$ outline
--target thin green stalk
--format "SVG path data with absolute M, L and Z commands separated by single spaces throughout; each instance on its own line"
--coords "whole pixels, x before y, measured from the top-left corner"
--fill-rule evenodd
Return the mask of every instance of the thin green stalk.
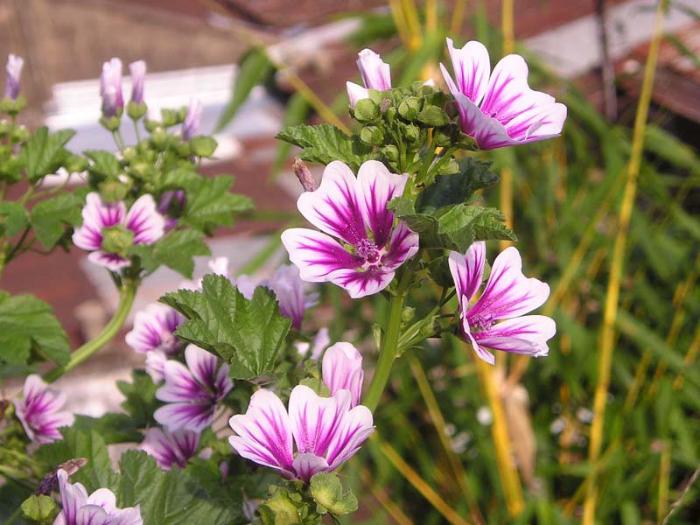
M 138 285 L 138 281 L 132 280 L 125 280 L 122 285 L 120 292 L 120 298 L 117 310 L 112 318 L 97 337 L 87 342 L 72 353 L 69 362 L 64 366 L 53 369 L 44 375 L 45 382 L 54 382 L 63 375 L 88 359 L 113 339 L 122 327 L 132 307 Z
M 363 404 L 373 411 L 375 410 L 387 384 L 393 363 L 396 358 L 399 340 L 403 308 L 407 289 L 407 285 L 410 279 L 410 269 L 405 269 L 396 292 L 391 298 L 389 308 L 389 315 L 375 373 L 367 393 Z

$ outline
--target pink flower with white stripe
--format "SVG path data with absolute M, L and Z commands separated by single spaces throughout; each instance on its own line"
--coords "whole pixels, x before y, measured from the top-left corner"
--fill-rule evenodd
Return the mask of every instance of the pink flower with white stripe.
M 346 82 L 346 88 L 351 107 L 354 107 L 358 101 L 369 97 L 369 89 L 373 89 L 379 91 L 385 91 L 392 88 L 391 81 L 391 74 L 390 65 L 382 61 L 381 56 L 370 49 L 364 49 L 358 53 L 357 65 L 360 71 L 364 87 L 352 82 Z
M 402 195 L 408 176 L 393 174 L 380 162 L 371 160 L 362 163 L 356 179 L 349 167 L 340 161 L 334 161 L 326 166 L 321 184 L 317 190 L 303 193 L 296 204 L 304 217 L 323 232 L 302 228 L 287 229 L 282 235 L 282 241 L 289 253 L 290 260 L 298 267 L 303 280 L 313 282 L 331 282 L 346 289 L 352 298 L 358 298 L 377 293 L 389 285 L 398 267 L 417 253 L 419 245 L 418 235 L 410 230 L 401 220 L 395 224 L 394 214 L 386 207 L 390 200 Z
M 122 509 L 116 508 L 116 497 L 109 489 L 101 488 L 89 495 L 81 483 L 70 484 L 66 470 L 60 469 L 57 472 L 57 477 L 62 509 L 52 525 L 143 525 L 143 520 L 141 516 L 139 505 Z
M 176 360 L 169 360 L 164 364 L 163 373 L 165 383 L 156 393 L 156 398 L 167 403 L 155 411 L 154 418 L 171 432 L 184 429 L 199 433 L 212 423 L 217 405 L 234 387 L 229 375 L 229 367 L 212 354 L 194 345 L 188 345 L 185 351 L 186 366 Z
M 367 407 L 360 405 L 352 407 L 352 396 L 348 390 L 341 389 L 331 397 L 321 397 L 307 386 L 299 385 L 292 390 L 287 411 L 277 395 L 266 389 L 258 390 L 252 397 L 246 414 L 233 416 L 230 420 L 230 426 L 236 434 L 228 439 L 232 446 L 242 457 L 279 471 L 286 478 L 308 481 L 315 473 L 333 471 L 355 454 L 374 429 L 372 414 Z
M 187 464 L 188 460 L 196 454 L 199 443 L 199 434 L 188 430 L 181 430 L 173 432 L 169 432 L 156 427 L 151 427 L 146 433 L 145 438 L 139 447 L 150 455 L 153 456 L 160 467 L 165 470 L 169 470 L 173 467 L 177 467 L 184 468 Z
M 121 115 L 124 106 L 124 102 L 122 90 L 122 63 L 120 59 L 116 58 L 112 59 L 104 63 L 100 80 L 100 94 L 102 98 L 102 112 L 103 116 L 109 118 Z
M 159 303 L 154 303 L 149 305 L 143 310 L 136 313 L 132 330 L 126 334 L 125 341 L 133 350 L 139 353 L 147 353 L 155 351 L 160 351 L 169 355 L 176 353 L 180 347 L 180 343 L 175 335 L 175 331 L 185 318 L 170 306 Z
M 461 49 L 454 48 L 453 41 L 448 38 L 447 43 L 455 76 L 455 81 L 441 63 L 444 79 L 458 106 L 462 131 L 473 138 L 481 149 L 492 149 L 548 139 L 560 135 L 567 113 L 566 106 L 556 102 L 552 96 L 531 89 L 528 84 L 528 67 L 521 55 L 511 54 L 501 59 L 491 73 L 489 54 L 485 46 L 477 41 L 470 41 Z
M 35 373 L 26 378 L 23 389 L 23 400 L 14 400 L 15 412 L 30 440 L 40 444 L 49 443 L 63 439 L 59 429 L 73 424 L 74 418 L 72 414 L 66 411 L 62 410 L 66 400 L 65 393 L 51 388 Z
M 361 397 L 364 375 L 362 364 L 362 357 L 358 350 L 351 344 L 347 342 L 338 342 L 327 349 L 323 356 L 322 365 L 322 379 L 332 395 L 343 389 L 351 392 L 351 407 L 358 405 Z
M 83 223 L 73 234 L 73 243 L 80 248 L 91 252 L 88 259 L 115 272 L 130 265 L 127 251 L 132 245 L 153 244 L 164 235 L 164 219 L 157 211 L 152 195 L 144 195 L 134 202 L 128 212 L 125 202 L 105 203 L 97 192 L 87 194 L 85 206 L 82 211 Z
M 482 283 L 486 256 L 484 242 L 474 242 L 464 255 L 454 252 L 449 254 L 449 266 L 455 283 L 461 318 L 463 335 L 480 358 L 493 365 L 495 359 L 489 349 L 540 357 L 548 354 L 547 341 L 556 334 L 555 320 L 541 315 L 524 315 L 545 303 L 549 295 L 549 286 L 535 278 L 527 278 L 523 275 L 521 258 L 517 248 L 509 247 L 495 258 L 487 284 L 477 300 L 477 295 Z
M 6 66 L 6 80 L 4 96 L 11 100 L 15 100 L 18 98 L 20 91 L 20 83 L 22 68 L 23 70 L 24 61 L 21 57 L 11 54 L 9 54 Z

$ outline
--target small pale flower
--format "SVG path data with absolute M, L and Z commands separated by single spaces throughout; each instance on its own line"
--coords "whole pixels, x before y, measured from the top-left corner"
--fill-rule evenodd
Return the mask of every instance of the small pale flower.
M 124 106 L 124 101 L 122 91 L 122 63 L 120 59 L 116 58 L 112 58 L 111 60 L 104 63 L 100 81 L 100 94 L 102 98 L 102 113 L 104 117 L 112 117 L 119 116 L 123 110 Z
M 308 481 L 315 473 L 333 471 L 355 454 L 374 429 L 372 414 L 368 408 L 361 405 L 351 408 L 351 394 L 346 390 L 339 390 L 333 397 L 322 397 L 306 386 L 300 385 L 292 389 L 288 412 L 277 395 L 266 389 L 258 390 L 252 397 L 246 414 L 233 416 L 230 420 L 230 425 L 236 435 L 229 438 L 232 447 L 242 456 L 257 463 L 277 470 L 287 478 Z
M 155 385 L 162 382 L 164 378 L 164 372 L 165 364 L 168 360 L 168 356 L 163 352 L 159 350 L 148 351 L 145 360 L 145 369 L 151 378 Z
M 449 266 L 454 280 L 459 304 L 463 335 L 480 358 L 491 364 L 495 363 L 494 355 L 486 349 L 491 349 L 533 356 L 543 356 L 548 354 L 547 341 L 556 334 L 556 324 L 551 318 L 540 315 L 523 315 L 543 305 L 549 295 L 549 285 L 534 278 L 527 278 L 523 275 L 521 258 L 517 248 L 509 247 L 496 257 L 487 283 L 481 295 L 476 300 L 483 278 L 486 254 L 484 242 L 474 242 L 464 255 L 454 252 L 449 254 Z
M 201 125 L 202 105 L 198 99 L 192 99 L 188 107 L 182 129 L 182 137 L 185 141 L 189 140 L 197 134 Z
M 566 106 L 556 102 L 552 96 L 531 89 L 528 84 L 528 67 L 521 55 L 511 54 L 501 59 L 491 73 L 489 55 L 485 46 L 477 41 L 470 41 L 461 49 L 454 48 L 453 41 L 448 38 L 447 43 L 455 76 L 454 81 L 442 63 L 441 68 L 446 83 L 457 103 L 462 131 L 473 138 L 481 149 L 492 149 L 548 139 L 560 135 L 567 113 Z
M 66 411 L 62 410 L 65 404 L 66 398 L 64 393 L 50 387 L 35 373 L 26 378 L 23 389 L 23 399 L 14 401 L 15 412 L 30 440 L 41 445 L 63 439 L 59 428 L 72 425 L 74 418 L 72 414 Z
M 69 483 L 67 471 L 59 469 L 57 473 L 57 477 L 62 509 L 56 518 L 53 525 L 144 525 L 139 506 L 120 509 L 116 507 L 116 497 L 111 491 L 105 488 L 101 488 L 89 495 L 81 483 Z
M 303 193 L 296 204 L 304 217 L 323 232 L 302 228 L 291 228 L 282 233 L 282 239 L 291 261 L 299 268 L 301 279 L 312 282 L 331 282 L 346 289 L 352 298 L 358 298 L 377 293 L 389 285 L 398 267 L 417 253 L 419 245 L 418 235 L 410 230 L 401 220 L 394 224 L 394 214 L 386 206 L 394 198 L 402 195 L 408 176 L 392 174 L 381 162 L 371 160 L 363 163 L 356 178 L 348 166 L 338 160 L 326 165 L 321 183 L 317 190 Z
M 370 49 L 364 49 L 358 53 L 357 64 L 363 81 L 364 87 L 352 82 L 347 82 L 346 87 L 351 106 L 354 107 L 358 101 L 369 97 L 369 89 L 373 89 L 379 91 L 384 91 L 392 89 L 390 65 L 382 61 L 381 56 Z
M 73 234 L 73 243 L 80 248 L 92 252 L 88 257 L 91 262 L 104 266 L 114 272 L 130 265 L 127 255 L 128 248 L 134 244 L 152 244 L 162 237 L 164 230 L 164 219 L 156 210 L 155 203 L 151 195 L 144 195 L 134 202 L 128 212 L 124 202 L 104 203 L 97 192 L 87 194 L 86 203 L 82 211 L 83 223 Z
M 177 361 L 170 360 L 165 363 L 163 371 L 165 384 L 156 393 L 156 398 L 167 404 L 155 411 L 154 418 L 171 432 L 184 429 L 199 433 L 212 423 L 217 405 L 233 388 L 233 384 L 228 375 L 229 371 L 228 365 L 220 363 L 216 356 L 194 345 L 189 345 L 185 351 L 186 366 Z
M 129 64 L 132 86 L 131 96 L 130 101 L 141 105 L 144 101 L 144 90 L 145 78 L 147 67 L 145 61 L 141 60 Z
M 295 343 L 295 347 L 301 356 L 305 358 L 308 353 L 310 359 L 317 361 L 321 358 L 323 351 L 330 345 L 330 337 L 328 327 L 321 327 L 311 342 L 312 343 L 299 341 Z
M 5 88 L 5 97 L 15 101 L 18 98 L 20 90 L 20 81 L 22 69 L 24 64 L 24 61 L 21 57 L 11 54 L 8 57 L 6 68 L 6 75 L 7 73 Z
M 322 364 L 322 379 L 332 395 L 343 389 L 348 390 L 351 394 L 351 407 L 357 406 L 361 398 L 364 375 L 362 367 L 362 357 L 358 350 L 351 344 L 347 342 L 338 342 L 327 349 L 323 357 Z
M 156 427 L 151 427 L 146 433 L 144 441 L 141 444 L 140 448 L 155 458 L 159 466 L 165 470 L 169 470 L 173 467 L 177 467 L 184 468 L 187 464 L 188 460 L 196 454 L 199 443 L 199 434 L 188 430 L 181 430 L 173 432 L 169 432 Z
M 179 349 L 180 344 L 174 332 L 184 319 L 177 311 L 166 305 L 159 303 L 154 303 L 149 305 L 143 310 L 136 313 L 132 330 L 126 334 L 125 341 L 133 350 L 139 353 L 148 353 L 154 351 L 159 351 L 171 355 Z

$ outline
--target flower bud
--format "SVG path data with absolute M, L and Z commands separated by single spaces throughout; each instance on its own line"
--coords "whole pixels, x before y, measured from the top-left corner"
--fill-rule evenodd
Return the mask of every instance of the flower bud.
M 168 140 L 168 135 L 163 127 L 158 127 L 153 130 L 150 137 L 153 144 L 156 149 L 163 150 L 167 144 Z
M 358 55 L 357 64 L 365 87 L 369 89 L 374 89 L 379 91 L 383 91 L 391 89 L 391 81 L 390 66 L 381 59 L 380 55 L 369 49 L 364 49 Z
M 372 145 L 379 145 L 383 142 L 384 138 L 383 132 L 380 127 L 374 126 L 366 126 L 361 129 L 360 134 L 360 139 L 367 144 Z
M 86 170 L 88 166 L 88 161 L 84 157 L 77 155 L 70 155 L 64 164 L 66 170 L 70 173 L 78 173 L 82 172 Z
M 415 143 L 419 141 L 420 137 L 420 129 L 418 126 L 411 124 L 404 126 L 404 135 L 409 143 Z
M 387 145 L 381 149 L 382 154 L 388 161 L 393 162 L 397 162 L 399 158 L 399 152 L 398 148 L 394 145 Z
M 194 155 L 200 157 L 210 157 L 214 155 L 218 144 L 212 137 L 206 136 L 195 136 L 189 141 L 189 145 L 193 154 Z
M 18 98 L 20 89 L 20 78 L 24 62 L 22 58 L 11 53 L 8 57 L 6 68 L 7 75 L 5 87 L 5 97 L 15 101 Z
M 420 100 L 415 97 L 408 97 L 402 101 L 399 105 L 398 110 L 399 115 L 406 120 L 411 121 L 416 119 L 420 110 Z
M 127 113 L 129 117 L 133 120 L 137 121 L 141 119 L 147 112 L 147 107 L 145 103 L 137 103 L 131 100 L 127 105 Z
M 373 121 L 380 116 L 379 106 L 369 98 L 358 100 L 353 112 L 355 118 L 361 122 L 366 122 Z
M 116 180 L 108 180 L 99 184 L 99 193 L 104 203 L 114 203 L 123 200 L 128 192 L 128 187 L 124 184 Z
M 100 92 L 102 99 L 102 112 L 104 117 L 108 118 L 120 116 L 123 110 L 124 102 L 122 92 L 122 62 L 117 58 L 113 58 L 103 64 L 103 69 L 100 81 Z
M 168 127 L 174 126 L 182 122 L 182 118 L 181 113 L 177 110 L 169 109 L 165 108 L 161 110 L 162 124 L 163 126 Z
M 144 103 L 144 87 L 146 71 L 146 63 L 142 60 L 130 63 L 129 68 L 131 76 L 132 85 L 131 100 L 134 104 L 140 105 Z
M 109 253 L 113 253 L 125 256 L 128 250 L 133 244 L 134 234 L 132 231 L 121 225 L 117 225 L 109 228 L 103 229 L 102 232 L 103 238 L 101 248 Z
M 302 160 L 296 157 L 293 163 L 293 170 L 304 190 L 305 191 L 314 191 L 318 188 L 318 184 L 310 170 Z
M 460 170 L 459 165 L 455 159 L 451 158 L 448 162 L 440 167 L 438 171 L 438 175 L 453 175 L 459 173 Z
M 199 129 L 201 122 L 202 106 L 200 101 L 196 99 L 192 99 L 189 105 L 184 121 L 182 129 L 182 136 L 183 140 L 189 140 L 196 135 Z

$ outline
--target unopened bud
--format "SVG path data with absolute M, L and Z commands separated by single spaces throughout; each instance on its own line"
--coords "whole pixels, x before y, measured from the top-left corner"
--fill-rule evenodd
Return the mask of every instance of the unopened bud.
M 296 157 L 293 163 L 293 170 L 305 191 L 315 191 L 319 186 L 310 170 L 302 160 Z

